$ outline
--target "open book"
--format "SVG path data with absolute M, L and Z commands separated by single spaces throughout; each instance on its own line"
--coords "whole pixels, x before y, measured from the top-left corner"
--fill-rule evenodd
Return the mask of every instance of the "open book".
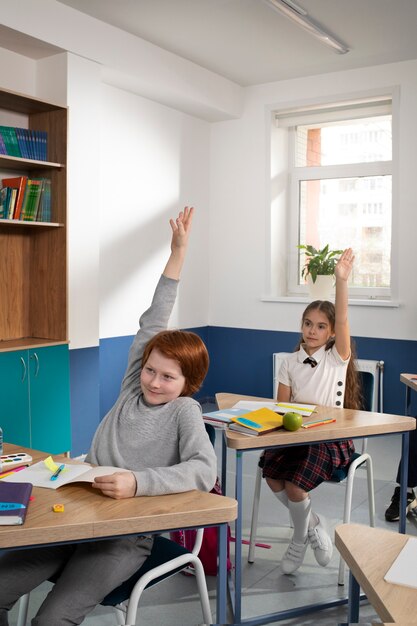
M 268 408 L 277 413 L 284 414 L 287 412 L 294 412 L 306 417 L 315 412 L 316 405 L 286 402 L 251 401 L 243 400 L 236 403 L 233 408 L 236 409 L 245 409 L 248 411 L 253 411 L 262 408 Z
M 46 466 L 43 460 L 7 477 L 3 478 L 3 482 L 7 481 L 17 483 L 30 483 L 34 486 L 52 489 L 57 489 L 62 486 L 70 483 L 81 482 L 87 482 L 92 483 L 97 476 L 109 475 L 116 472 L 129 471 L 125 469 L 109 466 L 102 466 L 94 467 L 87 463 L 65 463 L 65 467 L 58 475 L 55 480 L 51 480 L 52 473 Z

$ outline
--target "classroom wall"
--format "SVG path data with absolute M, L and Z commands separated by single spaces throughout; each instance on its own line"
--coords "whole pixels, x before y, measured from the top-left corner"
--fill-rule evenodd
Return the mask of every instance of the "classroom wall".
M 414 276 L 415 236 L 417 221 L 415 183 L 415 147 L 417 143 L 417 61 L 404 62 L 278 82 L 246 89 L 244 113 L 238 120 L 220 122 L 211 125 L 210 238 L 210 297 L 209 326 L 248 328 L 292 332 L 297 331 L 305 303 L 285 302 L 263 302 L 262 297 L 270 295 L 267 274 L 270 227 L 269 223 L 270 205 L 270 167 L 269 163 L 270 113 L 274 106 L 288 107 L 329 99 L 385 90 L 397 86 L 399 90 L 399 106 L 394 139 L 398 148 L 393 205 L 393 279 L 398 286 L 395 298 L 399 305 L 395 307 L 353 306 L 349 308 L 352 334 L 356 336 L 411 340 L 417 340 L 417 293 Z
M 201 100 L 198 117 L 126 89 L 126 83 L 109 77 L 98 61 L 72 52 L 36 62 L 0 49 L 0 64 L 8 68 L 1 76 L 2 87 L 53 99 L 70 105 L 69 142 L 69 281 L 71 390 L 74 454 L 84 452 L 98 422 L 117 395 L 130 341 L 136 330 L 138 315 L 148 304 L 167 255 L 169 240 L 168 217 L 182 204 L 194 204 L 199 208 L 181 285 L 179 300 L 171 321 L 173 326 L 196 329 L 207 343 L 212 363 L 201 397 L 211 397 L 219 390 L 268 395 L 272 392 L 272 352 L 293 349 L 304 304 L 261 301 L 269 293 L 266 270 L 269 232 L 268 163 L 269 128 L 267 121 L 272 106 L 377 89 L 394 85 L 400 88 L 399 162 L 394 239 L 394 270 L 398 283 L 398 307 L 350 307 L 352 334 L 357 338 L 359 357 L 383 359 L 386 363 L 385 394 L 387 411 L 402 412 L 404 391 L 398 380 L 400 371 L 416 370 L 416 292 L 412 275 L 414 254 L 413 240 L 416 223 L 413 181 L 413 156 L 416 139 L 417 69 L 415 61 L 264 85 L 244 90 L 243 112 L 238 119 L 214 122 L 201 119 Z M 211 112 L 221 109 L 211 80 Z M 42 25 L 45 38 L 51 40 L 52 25 Z M 40 26 L 25 20 L 26 31 Z M 14 7 L 7 16 L 14 17 Z

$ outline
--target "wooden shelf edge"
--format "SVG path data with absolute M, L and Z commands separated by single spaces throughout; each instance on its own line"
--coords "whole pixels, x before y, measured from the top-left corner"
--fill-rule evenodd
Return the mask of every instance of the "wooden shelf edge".
M 69 344 L 69 340 L 58 340 L 42 338 L 24 337 L 26 338 L 22 338 L 10 340 L 0 341 L 0 352 L 16 351 L 17 350 L 33 348 L 38 348 Z
M 38 169 L 42 168 L 49 169 L 58 169 L 65 168 L 65 164 L 24 158 L 20 157 L 16 157 L 9 155 L 0 155 L 0 166 L 6 166 L 9 168 L 15 167 L 19 169 Z
M 0 219 L 0 225 L 4 224 L 13 227 L 44 227 L 61 228 L 65 226 L 63 223 L 53 222 L 31 221 L 24 220 L 4 219 Z

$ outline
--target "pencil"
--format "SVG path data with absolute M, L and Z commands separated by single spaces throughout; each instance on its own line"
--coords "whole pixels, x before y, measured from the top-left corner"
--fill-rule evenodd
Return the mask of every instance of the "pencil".
M 336 419 L 330 418 L 328 419 L 320 420 L 312 422 L 308 422 L 304 424 L 302 424 L 302 428 L 311 428 L 311 427 L 323 425 L 331 423 L 336 422 Z

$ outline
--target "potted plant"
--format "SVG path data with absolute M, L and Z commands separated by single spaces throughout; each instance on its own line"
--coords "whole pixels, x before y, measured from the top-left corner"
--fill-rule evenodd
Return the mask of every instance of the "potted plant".
M 317 249 L 311 245 L 299 245 L 298 248 L 304 251 L 306 258 L 305 264 L 302 270 L 302 277 L 306 278 L 309 285 L 310 295 L 313 299 L 328 300 L 330 296 L 333 286 L 334 269 L 339 257 L 343 250 L 330 250 L 328 243 L 321 249 Z

